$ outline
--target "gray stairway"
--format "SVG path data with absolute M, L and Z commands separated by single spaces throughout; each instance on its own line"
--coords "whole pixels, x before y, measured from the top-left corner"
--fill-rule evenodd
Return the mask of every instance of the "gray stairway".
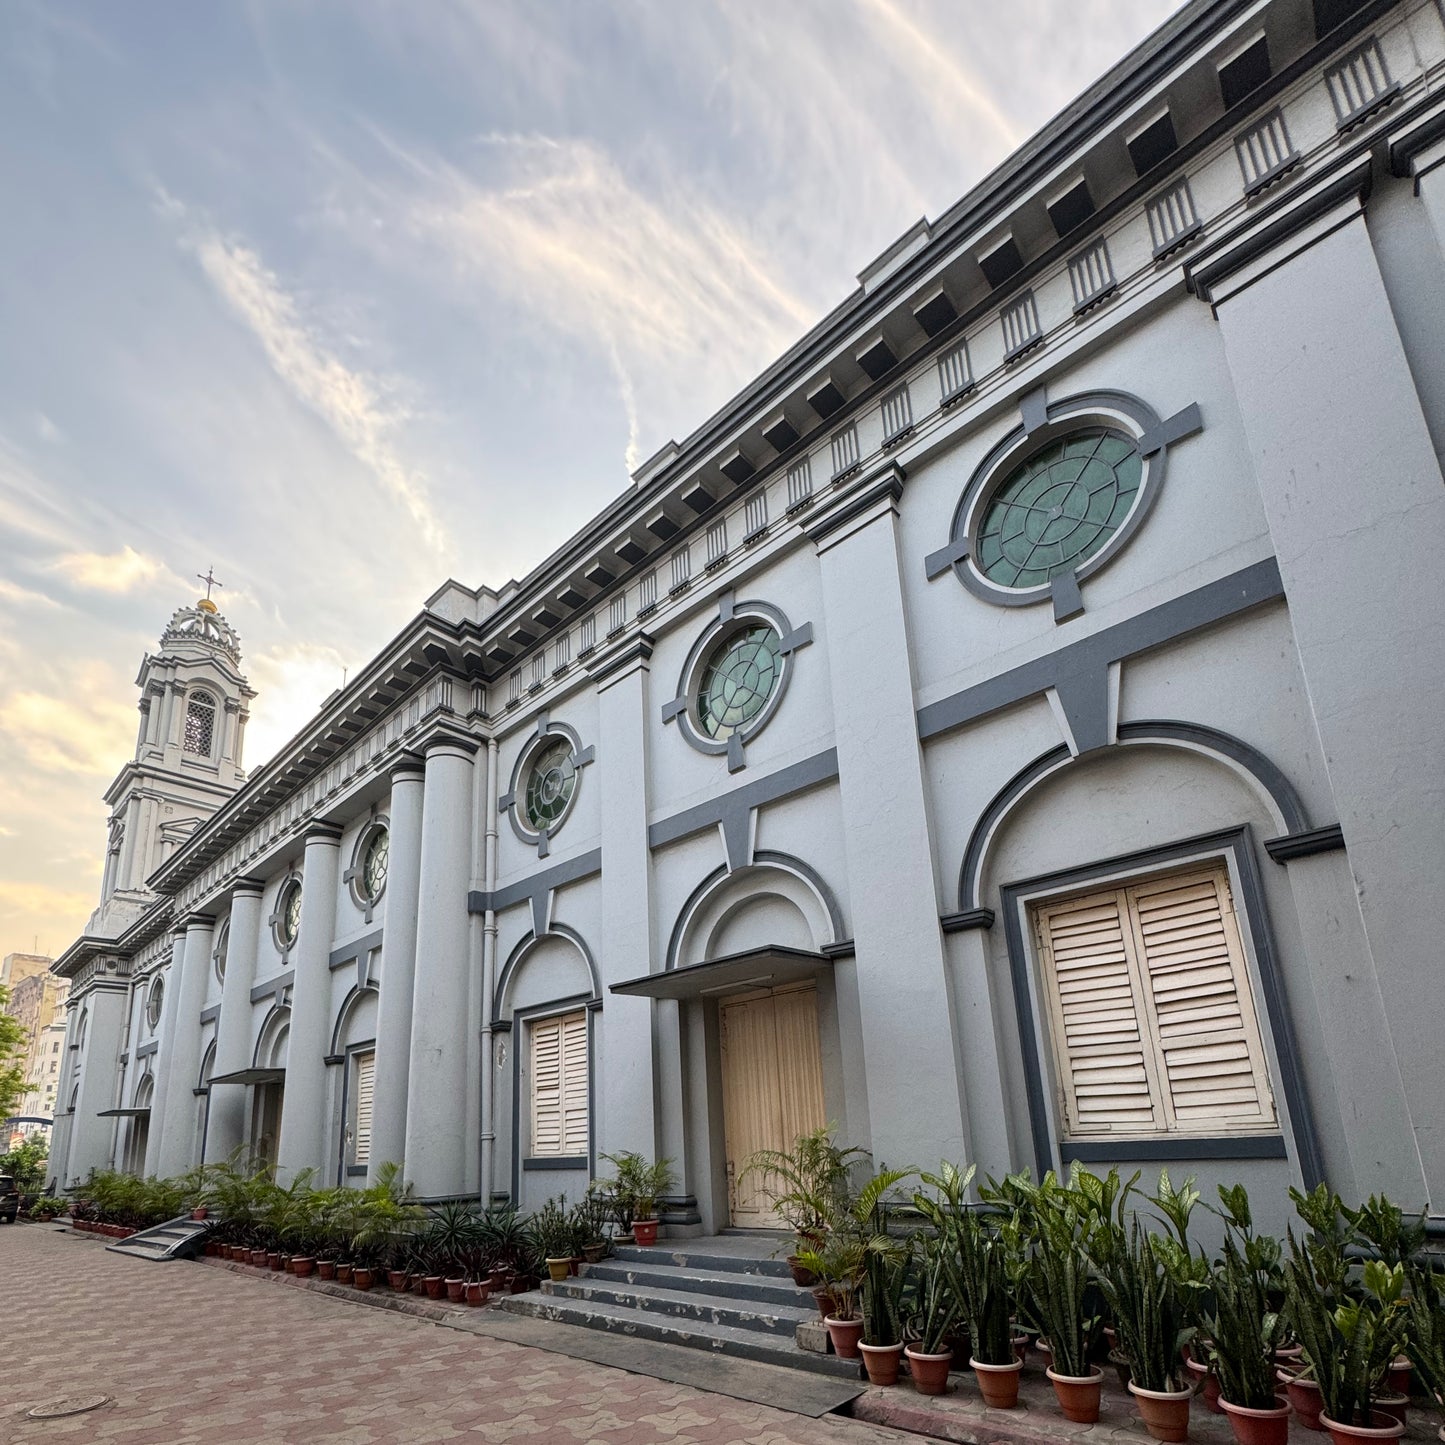
M 160 1261 L 182 1258 L 193 1258 L 202 1251 L 207 1222 L 193 1220 L 186 1214 L 132 1235 L 120 1241 L 106 1245 L 109 1251 Z
M 717 1249 L 721 1241 L 703 1240 L 651 1247 L 619 1246 L 609 1260 L 583 1266 L 580 1276 L 560 1282 L 544 1281 L 540 1289 L 500 1300 L 502 1310 L 574 1326 L 607 1331 L 856 1380 L 859 1364 L 799 1348 L 794 1339 L 799 1324 L 819 1323 L 819 1314 L 811 1293 L 794 1285 L 784 1261 Z

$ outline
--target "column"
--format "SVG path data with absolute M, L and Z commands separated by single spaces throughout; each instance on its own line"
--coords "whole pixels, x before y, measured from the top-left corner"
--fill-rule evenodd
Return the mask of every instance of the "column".
M 1195 286 L 1214 305 L 1286 594 L 1302 673 L 1336 802 L 1366 943 L 1351 972 L 1382 1001 L 1387 1034 L 1350 1027 L 1329 1037 L 1330 1065 L 1343 1097 L 1372 1070 L 1363 1055 L 1394 1054 L 1414 1135 L 1387 1148 L 1397 1166 L 1416 1150 L 1419 1158 L 1399 1175 L 1373 1181 L 1410 1207 L 1445 1198 L 1445 1131 L 1437 1127 L 1445 1099 L 1439 1060 L 1445 1006 L 1439 987 L 1439 881 L 1445 874 L 1445 732 L 1439 709 L 1445 686 L 1445 593 L 1438 580 L 1445 549 L 1445 487 L 1364 219 L 1361 169 L 1351 189 L 1315 187 L 1263 235 L 1246 231 L 1203 265 Z
M 124 981 L 96 982 L 83 996 L 80 1007 L 87 1013 L 86 1030 L 81 1050 L 79 1089 L 69 1146 L 67 1168 L 71 1179 L 85 1179 L 92 1171 L 114 1167 L 115 1117 L 99 1118 L 100 1112 L 116 1106 L 120 1045 L 122 1039 L 128 990 Z
M 79 1014 L 76 1000 L 70 997 L 66 1002 L 66 1030 L 62 1051 L 62 1058 L 46 1172 L 46 1189 L 56 1193 L 65 1187 L 70 1177 L 67 1164 L 73 1121 L 73 1116 L 68 1112 L 70 1095 L 74 1085 L 74 1057 L 71 1051 Z
M 152 1073 L 154 1078 L 144 1169 L 145 1176 L 157 1175 L 160 1171 L 173 1044 L 178 1014 L 179 987 L 184 951 L 186 930 L 183 924 L 173 931 L 171 961 L 162 974 L 163 982 L 162 1015 L 156 1035 L 158 1046 L 153 1063 Z
M 207 990 L 207 977 L 211 967 L 215 919 L 205 914 L 192 914 L 186 920 L 183 954 L 178 971 L 173 968 L 163 1007 L 174 1005 L 165 1084 L 164 1130 L 158 1156 L 157 1173 L 164 1177 L 175 1177 L 193 1168 L 197 1161 L 197 1108 L 195 1092 L 200 1068 L 200 1016 Z
M 472 738 L 443 735 L 427 745 L 424 781 L 404 1156 L 406 1174 L 421 1199 L 461 1195 L 466 1187 L 465 1091 L 476 1083 L 467 1077 L 467 1024 L 469 919 L 467 895 L 472 871 L 472 768 L 478 743 Z
M 385 895 L 384 928 L 378 1007 L 369 1182 L 375 1182 L 377 1170 L 386 1162 L 405 1163 L 407 1105 L 418 923 L 425 767 L 420 758 L 407 758 L 392 768 L 389 813 L 389 856 Z
M 260 880 L 242 879 L 233 887 L 225 972 L 217 1030 L 216 1053 L 212 1076 L 216 1078 L 244 1070 L 252 1064 L 251 1022 L 252 1016 L 251 991 L 260 941 L 263 884 Z M 205 1152 L 205 1163 L 224 1163 L 248 1141 L 246 1084 L 212 1084 Z
M 651 861 L 648 843 L 648 742 L 651 714 L 649 672 L 652 641 L 643 634 L 592 665 L 598 688 L 598 741 L 602 852 L 604 861 L 604 907 L 598 963 L 605 1006 L 598 1021 L 600 1045 L 593 1069 L 599 1118 L 595 1132 L 598 1152 L 636 1151 L 653 1160 L 659 1144 L 655 1113 L 655 1062 L 653 1040 L 653 1006 L 651 1000 L 609 994 L 609 985 L 650 972 L 655 954 L 651 900 Z M 680 1156 L 675 1167 L 686 1168 Z
M 818 550 L 825 615 L 824 631 L 833 697 L 844 842 L 848 868 L 869 1121 L 877 1157 L 927 1167 L 942 1157 L 961 1163 L 970 1158 L 949 976 L 941 935 L 922 755 L 916 727 L 914 689 L 898 550 L 897 507 L 904 476 L 896 465 L 861 483 L 807 529 Z
M 329 959 L 334 934 L 341 828 L 331 823 L 317 823 L 306 833 L 299 930 L 292 958 L 294 977 L 291 992 L 291 1015 L 277 1164 L 278 1181 L 287 1185 L 305 1168 L 324 1172 L 328 1084 L 326 1063 L 331 1033 L 331 979 Z

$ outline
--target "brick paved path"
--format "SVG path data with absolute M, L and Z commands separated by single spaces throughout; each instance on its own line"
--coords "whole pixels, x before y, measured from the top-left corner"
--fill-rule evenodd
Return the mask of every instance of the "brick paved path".
M 198 1264 L 159 1264 L 107 1253 L 101 1240 L 38 1226 L 0 1226 L 0 1445 L 35 1441 L 120 1442 L 131 1445 L 371 1445 L 433 1441 L 615 1442 L 619 1445 L 732 1445 L 918 1445 L 919 1438 L 832 1417 L 816 1420 L 456 1331 L 427 1322 Z M 84 1393 L 111 1395 L 113 1402 L 90 1414 L 48 1421 L 23 1418 L 33 1405 Z

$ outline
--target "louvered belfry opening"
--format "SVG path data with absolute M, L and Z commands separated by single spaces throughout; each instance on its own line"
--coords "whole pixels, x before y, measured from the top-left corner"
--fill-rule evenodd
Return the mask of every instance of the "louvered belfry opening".
M 534 1156 L 586 1156 L 589 1150 L 587 1026 L 585 1010 L 568 1014 L 534 1021 L 530 1026 L 532 1105 L 532 1152 Z
M 1069 1139 L 1274 1132 L 1276 1111 L 1228 875 L 1222 865 L 1212 865 L 1035 905 L 1033 918 L 1042 967 L 1064 1129 Z

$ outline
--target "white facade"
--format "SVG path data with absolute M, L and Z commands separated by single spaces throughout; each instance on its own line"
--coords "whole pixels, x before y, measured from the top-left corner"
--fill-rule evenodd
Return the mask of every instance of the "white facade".
M 72 978 L 66 1121 L 53 1156 L 65 1182 L 112 1163 L 169 1173 L 249 1147 L 343 1183 L 398 1158 L 423 1198 L 578 1196 L 602 1153 L 631 1148 L 679 1162 L 664 1220 L 676 1232 L 758 1221 L 737 1172 L 747 1147 L 812 1118 L 894 1164 L 975 1161 L 983 1174 L 1085 1161 L 1242 1180 L 1283 1204 L 1285 1185 L 1328 1179 L 1347 1198 L 1382 1190 L 1412 1208 L 1445 1200 L 1438 880 L 1445 871 L 1445 589 L 1431 583 L 1445 554 L 1445 377 L 1436 361 L 1445 338 L 1445 24 L 1436 3 L 1193 3 L 946 215 L 913 231 L 863 273 L 858 292 L 716 417 L 640 469 L 633 489 L 529 576 L 496 592 L 451 583 L 291 744 L 150 865 L 124 927 L 91 931 L 56 966 Z M 728 732 L 740 682 L 762 709 Z

